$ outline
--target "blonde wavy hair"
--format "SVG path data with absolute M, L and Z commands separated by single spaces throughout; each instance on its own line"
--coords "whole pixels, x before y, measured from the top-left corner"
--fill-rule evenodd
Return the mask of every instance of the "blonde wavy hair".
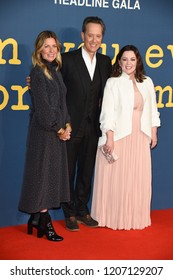
M 43 70 L 46 76 L 50 79 L 52 79 L 51 73 L 50 72 L 46 65 L 43 62 L 41 53 L 44 47 L 45 40 L 48 38 L 52 38 L 55 40 L 57 47 L 58 52 L 56 57 L 55 60 L 57 63 L 57 65 L 56 70 L 60 69 L 62 65 L 61 50 L 61 45 L 57 38 L 56 34 L 52 31 L 42 31 L 37 37 L 36 41 L 35 42 L 35 49 L 32 55 L 32 62 L 34 67 L 37 65 L 41 67 Z

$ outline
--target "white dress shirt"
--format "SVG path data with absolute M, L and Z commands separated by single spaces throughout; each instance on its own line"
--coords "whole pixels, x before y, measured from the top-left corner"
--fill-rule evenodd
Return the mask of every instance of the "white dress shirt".
M 94 72 L 95 72 L 96 62 L 96 53 L 95 53 L 93 58 L 92 61 L 88 53 L 84 48 L 83 46 L 82 48 L 82 56 L 84 60 L 89 73 L 90 74 L 91 80 L 93 80 Z

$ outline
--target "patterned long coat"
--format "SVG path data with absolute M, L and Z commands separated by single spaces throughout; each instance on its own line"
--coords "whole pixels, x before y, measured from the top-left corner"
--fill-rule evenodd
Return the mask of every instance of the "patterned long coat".
M 31 71 L 31 92 L 30 90 L 32 104 L 27 143 L 26 160 L 24 173 L 22 190 L 19 205 L 19 210 L 28 213 L 35 213 L 45 209 L 57 208 L 60 207 L 60 203 L 69 201 L 69 186 L 68 167 L 66 149 L 66 142 L 59 139 L 57 132 L 60 128 L 65 127 L 66 123 L 70 122 L 70 118 L 66 106 L 66 88 L 63 82 L 60 71 L 55 71 L 55 63 L 50 63 L 45 61 L 53 76 L 53 80 L 49 80 L 45 75 L 40 67 L 36 66 Z

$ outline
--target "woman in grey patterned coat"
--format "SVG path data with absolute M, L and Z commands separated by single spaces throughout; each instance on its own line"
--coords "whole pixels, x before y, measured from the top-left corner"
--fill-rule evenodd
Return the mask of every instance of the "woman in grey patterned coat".
M 37 228 L 37 237 L 41 237 L 46 236 L 49 241 L 60 241 L 64 239 L 61 236 L 57 235 L 52 224 L 48 209 L 59 208 L 62 202 L 69 202 L 69 186 L 68 167 L 66 151 L 66 141 L 70 139 L 71 130 L 70 119 L 66 105 L 66 88 L 63 82 L 61 74 L 59 70 L 62 64 L 60 50 L 61 46 L 54 32 L 50 31 L 43 31 L 38 36 L 35 43 L 35 50 L 32 55 L 33 67 L 30 74 L 31 80 L 31 103 L 32 101 L 29 129 L 28 135 L 26 159 L 22 190 L 19 205 L 19 210 L 31 214 L 28 224 L 28 234 L 32 234 L 33 227 Z M 36 216 L 40 217 L 36 222 Z

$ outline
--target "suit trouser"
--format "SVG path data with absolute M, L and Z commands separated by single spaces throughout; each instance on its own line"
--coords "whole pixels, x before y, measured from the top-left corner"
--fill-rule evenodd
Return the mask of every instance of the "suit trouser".
M 70 202 L 66 203 L 62 203 L 62 207 L 64 212 L 65 217 L 67 218 L 71 216 L 82 216 L 89 213 L 89 208 L 88 210 L 87 204 L 90 198 L 92 181 L 93 174 L 95 162 L 96 152 L 97 148 L 98 138 L 96 131 L 92 123 L 88 123 L 81 126 L 76 136 L 71 138 L 70 140 L 66 142 L 67 146 L 68 166 L 69 170 L 70 188 Z

